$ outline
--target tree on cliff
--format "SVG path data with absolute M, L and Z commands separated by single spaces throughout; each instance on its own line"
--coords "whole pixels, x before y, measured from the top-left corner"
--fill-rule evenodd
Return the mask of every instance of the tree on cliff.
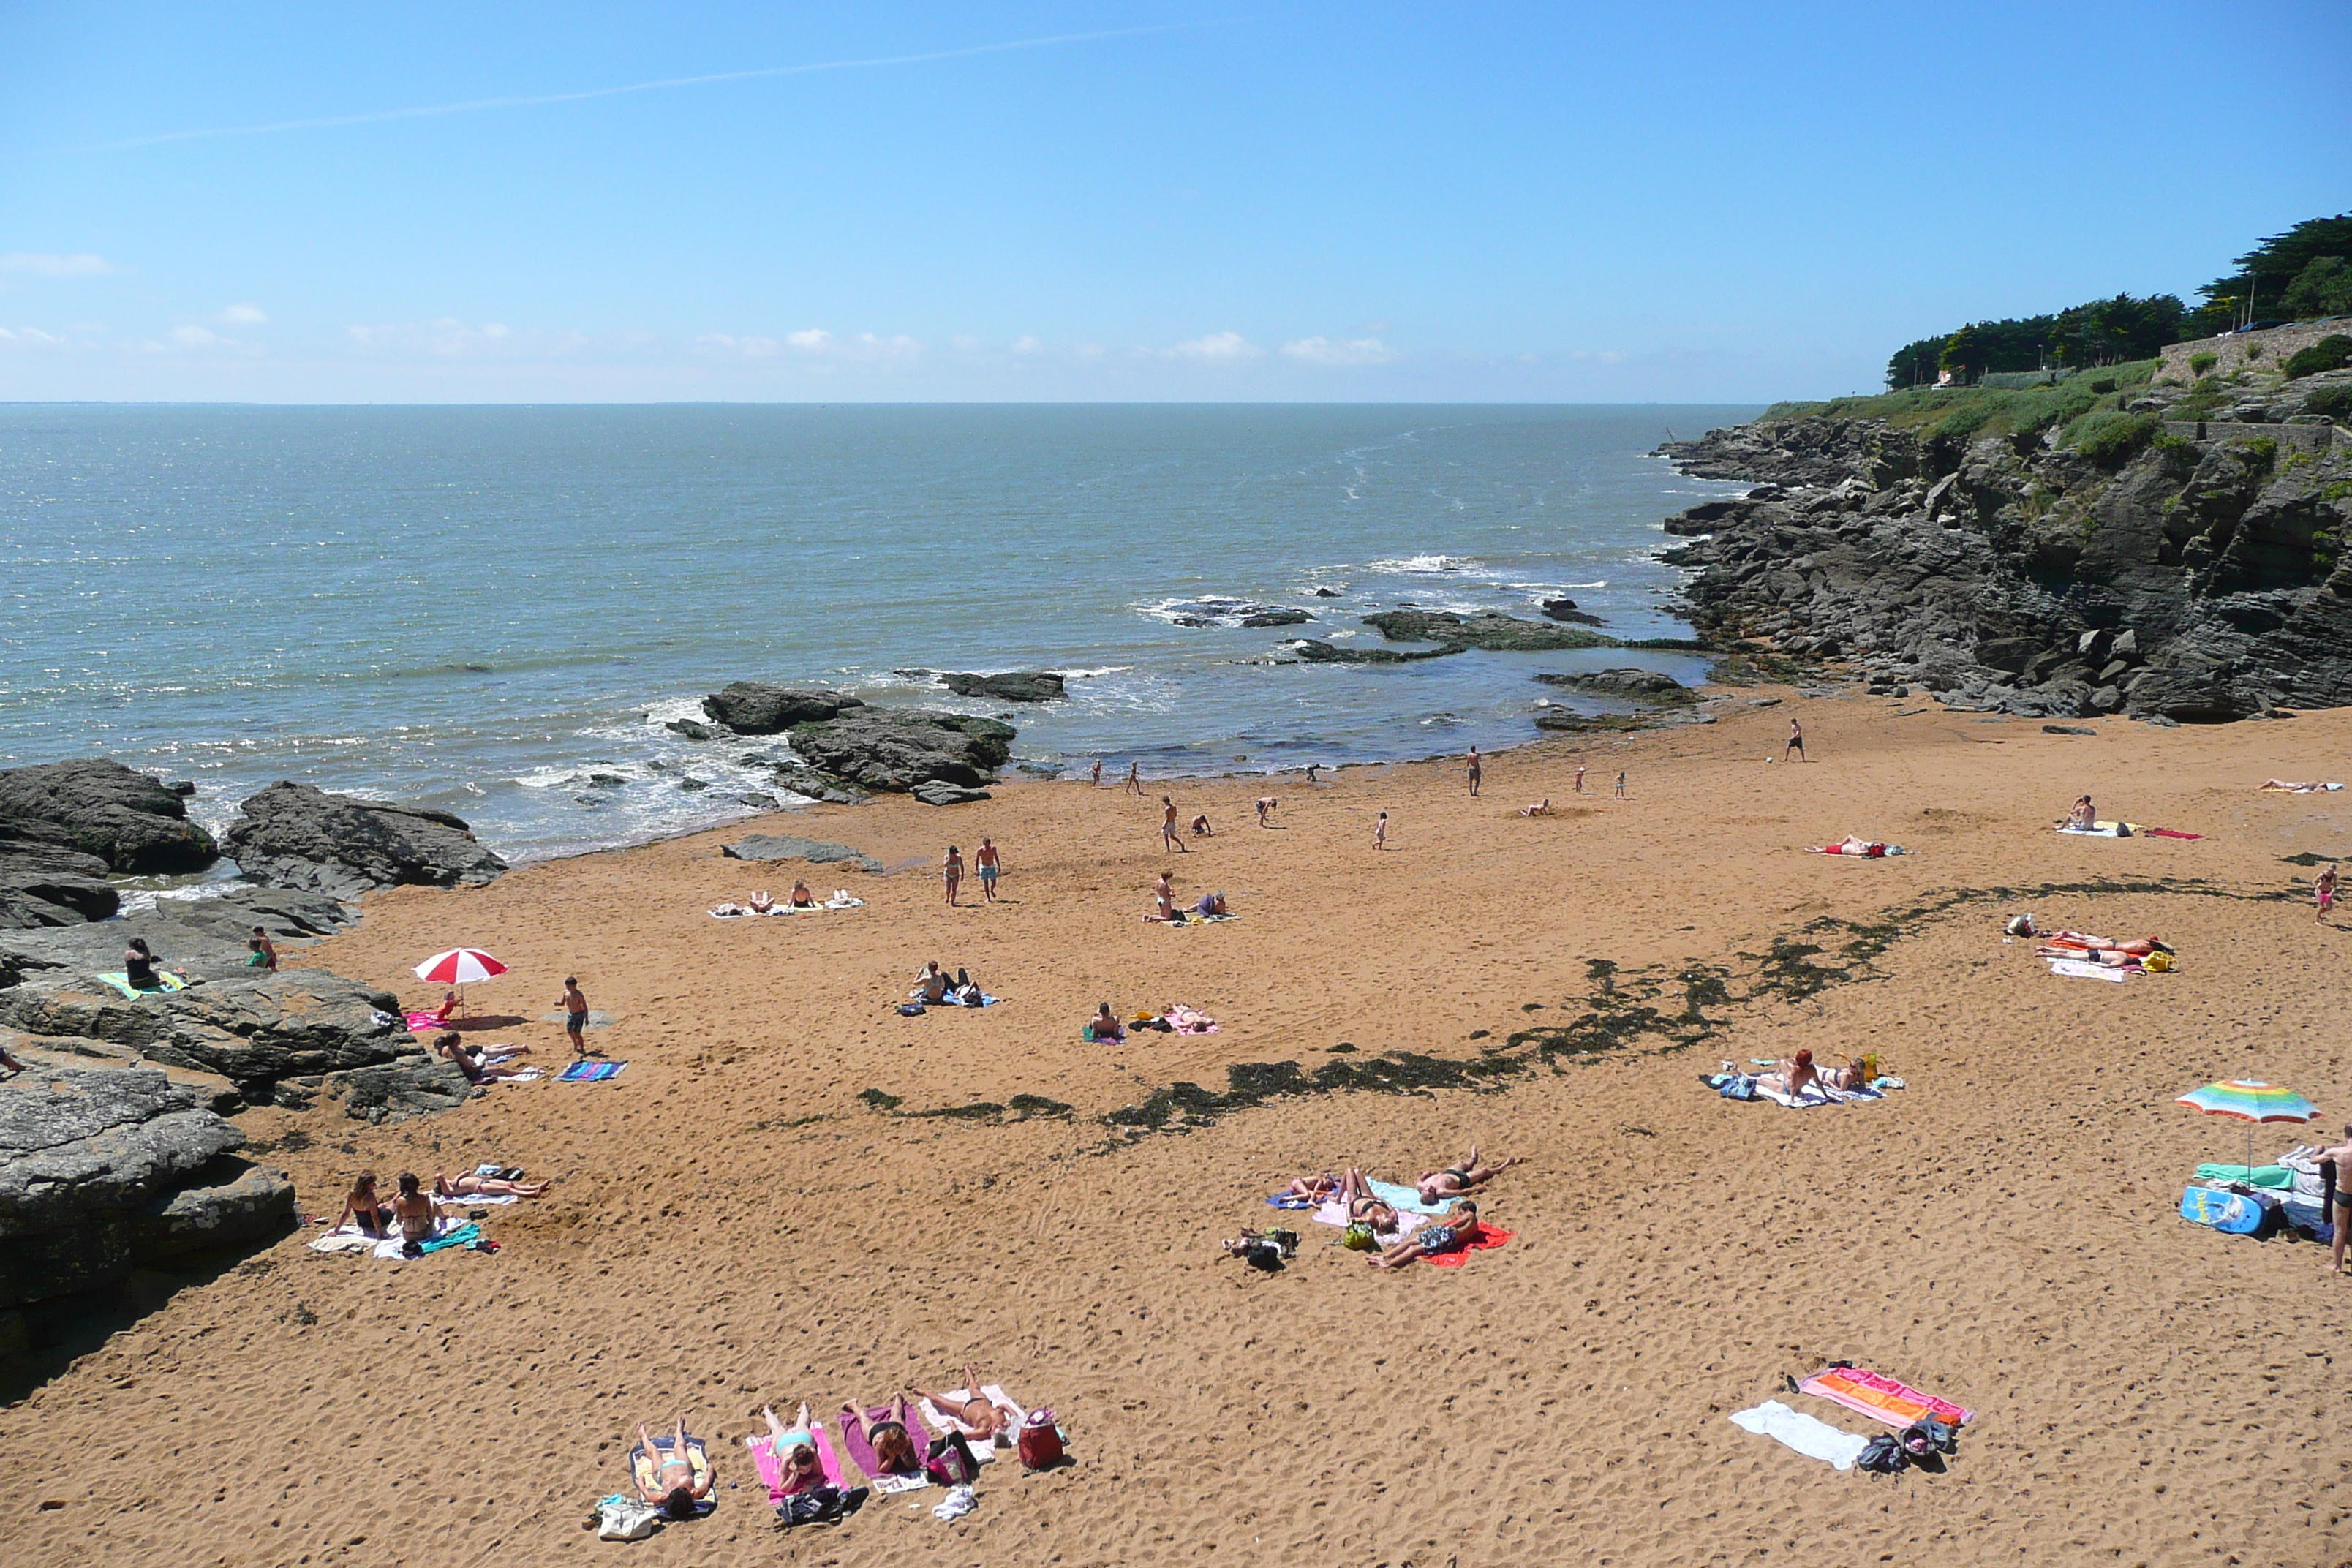
M 2352 213 L 2299 222 L 2284 233 L 2265 238 L 2234 263 L 2235 270 L 2201 287 L 2199 291 L 2207 302 L 2196 314 L 2200 332 L 2222 332 L 2245 317 L 2250 304 L 2255 317 L 2302 319 L 2352 312 Z
M 2180 340 L 2189 312 L 2181 300 L 2167 293 L 2137 298 L 2125 293 L 2049 314 L 1969 323 L 1941 339 L 1923 339 L 1896 352 L 1888 367 L 1888 385 L 1897 386 L 1935 380 L 1934 370 L 1951 371 L 1956 380 L 1972 380 L 1989 372 L 2032 371 L 2048 365 L 2089 366 L 2151 357 L 2164 345 Z

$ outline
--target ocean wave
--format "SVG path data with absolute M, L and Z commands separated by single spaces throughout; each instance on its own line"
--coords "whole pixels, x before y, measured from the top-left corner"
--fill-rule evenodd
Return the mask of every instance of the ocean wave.
M 1455 556 L 1440 553 L 1424 553 L 1408 556 L 1377 559 L 1365 564 L 1365 570 L 1404 574 L 1452 574 L 1475 572 L 1485 569 L 1485 563 L 1474 557 Z
M 1174 626 L 1191 627 L 1240 627 L 1249 616 L 1281 611 L 1296 611 L 1313 616 L 1318 613 L 1310 607 L 1293 606 L 1225 595 L 1201 595 L 1192 597 L 1173 596 L 1131 606 L 1136 614 Z

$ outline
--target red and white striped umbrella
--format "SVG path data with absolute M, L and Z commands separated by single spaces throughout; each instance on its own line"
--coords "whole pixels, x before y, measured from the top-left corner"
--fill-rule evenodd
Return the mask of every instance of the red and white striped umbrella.
M 415 972 L 420 980 L 439 984 L 459 984 L 480 982 L 507 973 L 508 966 L 488 953 L 477 950 L 456 948 L 437 954 L 416 966 Z

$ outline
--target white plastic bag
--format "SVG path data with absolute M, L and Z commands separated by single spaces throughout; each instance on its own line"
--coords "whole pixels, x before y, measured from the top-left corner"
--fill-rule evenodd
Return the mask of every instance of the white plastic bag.
M 615 1496 L 603 1500 L 599 1505 L 599 1540 L 627 1542 L 646 1539 L 654 1533 L 658 1524 L 656 1510 L 644 1504 Z

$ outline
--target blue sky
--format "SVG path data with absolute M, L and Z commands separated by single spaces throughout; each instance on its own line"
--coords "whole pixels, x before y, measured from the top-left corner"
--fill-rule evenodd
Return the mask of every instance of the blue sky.
M 2352 204 L 2352 6 L 2312 4 L 1402 5 L 158 5 L 17 1 L 0 12 L 0 397 L 347 401 L 1165 399 L 1756 401 L 1874 388 L 1895 346 L 1970 318 L 2052 309 L 2104 292 L 2192 289 L 2263 234 Z

